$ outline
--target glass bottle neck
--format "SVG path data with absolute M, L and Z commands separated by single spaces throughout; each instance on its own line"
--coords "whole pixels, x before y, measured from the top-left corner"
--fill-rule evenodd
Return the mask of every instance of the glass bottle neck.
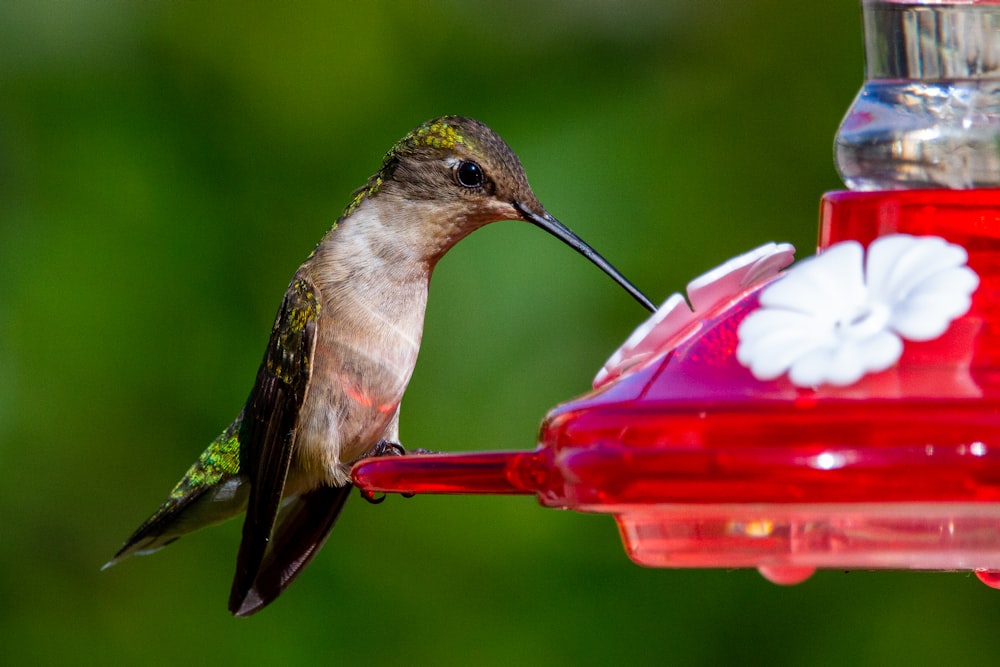
M 893 2 L 885 0 L 866 0 L 863 4 L 867 80 L 922 80 L 1000 78 L 1000 4 L 960 2 Z

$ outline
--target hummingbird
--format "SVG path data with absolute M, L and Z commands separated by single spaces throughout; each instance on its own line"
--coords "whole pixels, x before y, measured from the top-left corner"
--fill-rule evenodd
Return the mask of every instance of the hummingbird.
M 351 492 L 351 464 L 367 456 L 406 453 L 399 441 L 399 406 L 416 363 L 432 271 L 445 253 L 468 234 L 495 220 L 521 220 L 542 228 L 585 256 L 652 312 L 655 306 L 604 258 L 544 209 L 532 191 L 517 155 L 492 129 L 475 119 L 446 115 L 418 126 L 390 148 L 377 172 L 355 193 L 343 212 L 292 277 L 279 309 L 250 395 L 236 419 L 210 444 L 154 513 L 126 541 L 104 568 L 135 554 L 152 553 L 193 531 L 245 513 L 229 605 L 231 614 L 247 617 L 269 604 L 288 587 L 322 547 Z

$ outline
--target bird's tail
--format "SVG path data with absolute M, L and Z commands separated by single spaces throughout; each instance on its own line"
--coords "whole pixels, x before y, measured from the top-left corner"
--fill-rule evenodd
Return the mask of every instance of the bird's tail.
M 246 510 L 249 485 L 239 469 L 238 419 L 210 445 L 175 487 L 154 514 L 147 519 L 126 541 L 119 551 L 101 569 L 106 569 L 134 554 L 145 555 L 156 551 L 188 533 L 224 521 Z

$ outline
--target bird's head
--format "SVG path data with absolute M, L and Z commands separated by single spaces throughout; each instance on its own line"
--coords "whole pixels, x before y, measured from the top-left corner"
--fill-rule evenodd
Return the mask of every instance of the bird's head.
M 366 200 L 379 201 L 387 219 L 391 219 L 396 226 L 422 224 L 426 227 L 414 231 L 441 255 L 465 236 L 488 223 L 501 220 L 522 220 L 542 228 L 582 254 L 616 281 L 647 309 L 656 310 L 651 302 L 609 263 L 580 238 L 545 210 L 532 191 L 520 161 L 508 144 L 485 124 L 473 119 L 456 116 L 445 116 L 428 121 L 407 134 L 386 154 L 381 169 L 357 192 L 341 219 L 347 218 Z

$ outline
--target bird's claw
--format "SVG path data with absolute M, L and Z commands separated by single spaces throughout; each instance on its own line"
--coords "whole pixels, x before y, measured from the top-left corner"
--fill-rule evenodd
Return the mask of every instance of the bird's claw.
M 370 490 L 359 488 L 360 496 L 366 501 L 374 505 L 380 504 L 385 501 L 386 497 L 385 493 L 379 494 Z
M 434 454 L 438 452 L 421 448 L 417 448 L 410 450 L 406 450 L 401 444 L 385 440 L 381 440 L 368 453 L 366 457 L 397 456 Z M 363 499 L 372 504 L 381 504 L 385 499 L 387 495 L 377 493 L 366 489 L 359 489 L 361 495 Z M 403 498 L 412 498 L 415 494 L 411 492 L 409 493 L 399 493 Z
M 416 448 L 408 450 L 398 443 L 385 440 L 379 441 L 368 453 L 366 457 L 419 455 L 435 454 L 440 453 L 435 451 L 422 448 Z
M 398 443 L 385 440 L 380 441 L 369 451 L 367 456 L 371 457 L 386 456 L 402 456 L 407 453 L 404 447 Z

